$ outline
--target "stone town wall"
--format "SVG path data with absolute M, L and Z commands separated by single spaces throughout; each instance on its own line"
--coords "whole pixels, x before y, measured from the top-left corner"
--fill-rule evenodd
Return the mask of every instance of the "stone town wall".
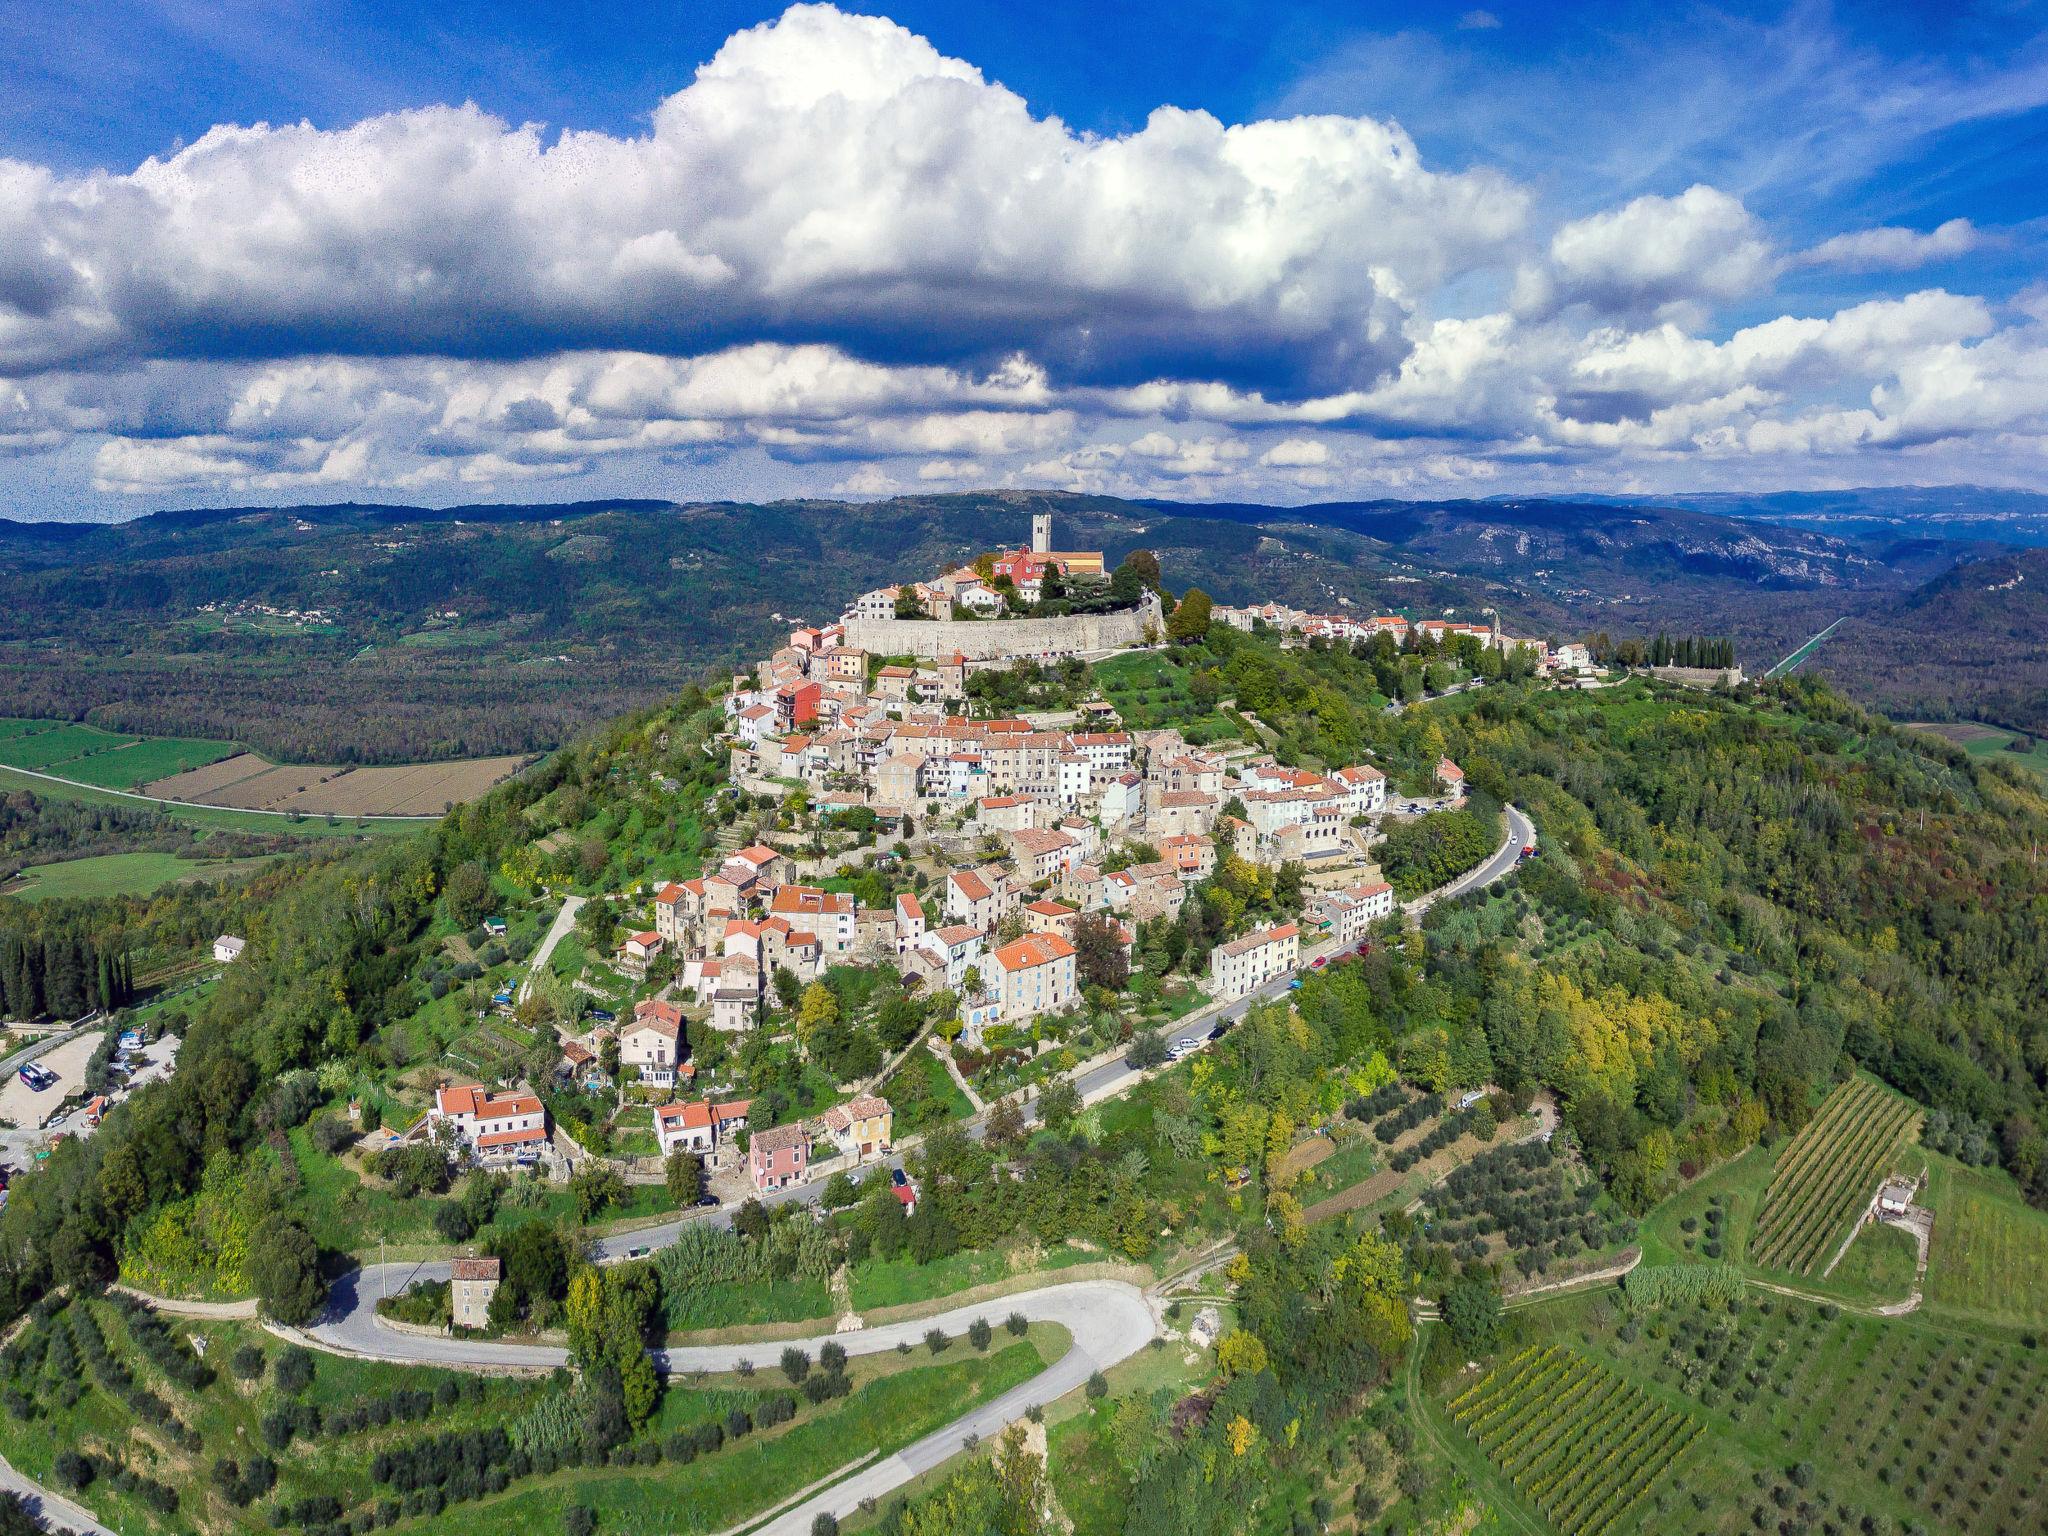
M 1148 592 L 1143 603 L 1135 609 L 1105 614 L 971 621 L 852 618 L 845 621 L 847 645 L 878 655 L 930 658 L 960 654 L 971 662 L 1068 655 L 1086 652 L 1117 650 L 1145 643 L 1148 626 L 1156 636 L 1165 630 L 1157 596 Z

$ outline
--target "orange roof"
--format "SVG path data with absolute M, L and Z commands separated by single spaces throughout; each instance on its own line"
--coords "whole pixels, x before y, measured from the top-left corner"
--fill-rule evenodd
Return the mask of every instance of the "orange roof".
M 546 1141 L 548 1133 L 540 1127 L 521 1130 L 510 1130 L 486 1134 L 478 1137 L 476 1143 L 479 1149 L 493 1149 L 499 1147 Z
M 1071 957 L 1076 953 L 1073 946 L 1061 936 L 1053 933 L 1036 933 L 1025 935 L 997 949 L 992 957 L 1006 971 L 1025 969 Z
M 957 886 L 963 896 L 970 901 L 982 901 L 990 898 L 993 893 L 977 871 L 968 870 L 955 872 L 949 877 L 952 883 Z
M 665 905 L 673 905 L 679 902 L 685 893 L 682 885 L 671 882 L 664 885 L 656 894 L 655 899 L 657 903 Z

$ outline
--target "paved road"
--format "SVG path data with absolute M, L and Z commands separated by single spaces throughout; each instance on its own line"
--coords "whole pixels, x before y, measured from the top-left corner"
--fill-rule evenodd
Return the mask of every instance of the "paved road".
M 860 1469 L 840 1485 L 800 1502 L 761 1528 L 761 1536 L 802 1536 L 820 1512 L 848 1517 L 864 1498 L 880 1498 L 955 1455 L 970 1434 L 986 1440 L 1034 1406 L 1045 1406 L 1140 1349 L 1159 1333 L 1160 1319 L 1144 1293 L 1123 1282 L 1093 1280 L 1050 1286 L 912 1321 L 789 1342 L 811 1349 L 832 1337 L 854 1355 L 894 1349 L 899 1341 L 918 1343 L 931 1326 L 959 1335 L 978 1316 L 997 1324 L 1012 1311 L 1067 1327 L 1074 1341 L 1067 1355 L 1031 1380 L 898 1453 Z M 400 1332 L 385 1325 L 375 1312 L 375 1300 L 418 1282 L 449 1278 L 448 1261 L 368 1265 L 336 1281 L 323 1320 L 305 1331 L 312 1341 L 343 1352 L 394 1360 L 470 1368 L 551 1369 L 566 1362 L 566 1351 L 558 1347 Z M 652 1351 L 658 1366 L 671 1372 L 731 1370 L 742 1360 L 778 1353 L 784 1342 L 682 1346 Z M 587 1251 L 595 1259 L 611 1259 L 672 1244 L 684 1225 L 695 1220 L 729 1226 L 733 1212 L 723 1207 L 593 1242 Z M 1494 857 L 1446 890 L 1451 895 L 1498 880 L 1513 869 L 1534 832 L 1526 818 L 1510 806 L 1507 837 Z M 1087 1103 L 1125 1093 L 1146 1075 L 1120 1055 L 1082 1072 L 1074 1080 Z M 1182 1024 L 1206 1049 L 1218 1023 L 1234 1022 L 1256 1003 L 1285 994 L 1295 977 L 1283 974 L 1255 992 Z M 816 1190 L 801 1186 L 764 1195 L 769 1206 L 813 1198 Z M 1325 942 L 1301 951 L 1303 969 L 1337 948 Z M 985 1114 L 966 1123 L 969 1136 L 985 1135 Z M 1036 1099 L 1027 1106 L 1027 1118 L 1035 1118 Z
M 1438 901 L 1456 898 L 1480 887 L 1493 884 L 1502 879 L 1519 864 L 1522 849 L 1537 843 L 1535 828 L 1528 818 L 1513 805 L 1506 808 L 1507 832 L 1502 843 L 1488 860 L 1458 879 L 1407 904 L 1403 910 L 1411 914 L 1420 914 Z
M 554 950 L 573 928 L 577 915 L 587 899 L 580 895 L 568 895 L 563 906 L 531 960 L 527 976 L 522 980 L 518 993 L 518 1000 L 523 1001 L 529 996 L 535 979 L 547 964 Z
M 1032 1407 L 1048 1405 L 1146 1346 L 1162 1326 L 1157 1312 L 1140 1289 L 1118 1281 L 1090 1280 L 1048 1286 L 906 1322 L 775 1343 L 681 1346 L 650 1351 L 664 1373 L 731 1371 L 743 1361 L 766 1362 L 792 1343 L 813 1353 L 826 1341 L 838 1342 L 852 1356 L 894 1351 L 900 1342 L 921 1346 L 926 1330 L 937 1327 L 958 1338 L 976 1318 L 999 1328 L 1011 1313 L 1065 1327 L 1073 1340 L 1067 1353 L 1035 1377 L 892 1456 L 870 1464 L 836 1487 L 802 1501 L 762 1528 L 765 1533 L 807 1534 L 819 1512 L 847 1518 L 865 1497 L 880 1498 L 958 1453 L 967 1435 L 989 1439 Z M 374 1301 L 385 1283 L 394 1291 L 413 1280 L 447 1278 L 447 1263 L 370 1266 L 336 1284 L 326 1318 L 306 1331 L 314 1341 L 346 1352 L 379 1358 L 478 1368 L 549 1369 L 567 1362 L 567 1351 L 558 1347 L 400 1333 L 384 1325 L 374 1312 Z
M 54 1528 L 63 1527 L 92 1536 L 116 1536 L 115 1532 L 100 1523 L 81 1507 L 60 1495 L 45 1489 L 17 1471 L 4 1457 L 0 1457 L 0 1488 L 17 1493 L 27 1502 L 30 1512 Z

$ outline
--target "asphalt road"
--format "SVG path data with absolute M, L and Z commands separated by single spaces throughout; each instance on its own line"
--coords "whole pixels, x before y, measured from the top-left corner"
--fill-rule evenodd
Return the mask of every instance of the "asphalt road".
M 804 1500 L 761 1528 L 761 1536 L 802 1536 L 820 1512 L 847 1517 L 863 1498 L 880 1498 L 956 1454 L 969 1434 L 986 1440 L 1034 1406 L 1045 1406 L 1142 1348 L 1160 1331 L 1160 1320 L 1144 1293 L 1125 1283 L 1095 1280 L 1054 1285 L 908 1322 L 791 1341 L 811 1350 L 831 1337 L 854 1355 L 894 1349 L 900 1340 L 917 1344 L 932 1326 L 957 1336 L 978 1316 L 998 1325 L 1010 1312 L 1066 1326 L 1074 1341 L 1067 1355 L 1034 1378 L 902 1451 L 860 1469 L 837 1486 Z M 472 1368 L 549 1369 L 567 1362 L 561 1347 L 399 1332 L 377 1318 L 374 1302 L 415 1282 L 449 1278 L 448 1261 L 368 1265 L 336 1281 L 323 1319 L 305 1331 L 313 1341 L 347 1353 L 398 1361 Z M 1491 858 L 1443 891 L 1409 906 L 1411 914 L 1439 899 L 1499 881 L 1517 866 L 1523 845 L 1535 843 L 1534 828 L 1518 810 L 1507 807 L 1507 836 Z M 732 1370 L 741 1360 L 778 1354 L 784 1343 L 707 1345 L 655 1349 L 656 1364 L 668 1372 Z M 733 1212 L 722 1207 L 594 1242 L 587 1251 L 593 1259 L 614 1259 L 672 1244 L 684 1225 L 696 1220 L 729 1226 Z M 1296 976 L 1287 973 L 1197 1021 L 1184 1021 L 1169 1034 L 1191 1033 L 1205 1049 L 1218 1022 L 1236 1022 L 1255 1003 L 1284 995 Z M 1086 1103 L 1125 1093 L 1146 1075 L 1120 1056 L 1082 1072 L 1075 1080 Z M 803 1186 L 762 1196 L 769 1206 L 811 1199 L 815 1191 Z M 1337 949 L 1328 943 L 1302 949 L 1301 969 Z M 975 1116 L 966 1129 L 977 1138 L 985 1133 L 985 1116 Z
M 101 1524 L 80 1506 L 28 1479 L 0 1456 L 0 1488 L 16 1493 L 25 1500 L 31 1513 L 53 1528 L 65 1528 L 92 1536 L 116 1536 L 113 1531 Z

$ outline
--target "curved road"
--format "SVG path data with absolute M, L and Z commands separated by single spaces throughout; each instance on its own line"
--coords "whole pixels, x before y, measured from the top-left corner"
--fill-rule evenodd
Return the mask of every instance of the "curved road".
M 730 1371 L 744 1361 L 771 1357 L 792 1344 L 814 1353 L 825 1341 L 837 1342 L 852 1356 L 894 1351 L 901 1342 L 921 1346 L 925 1332 L 935 1326 L 958 1338 L 978 1318 L 999 1328 L 1010 1313 L 1064 1326 L 1073 1340 L 1066 1354 L 1039 1374 L 908 1447 L 863 1467 L 846 1480 L 789 1508 L 759 1529 L 761 1536 L 805 1536 L 820 1512 L 847 1519 L 865 1497 L 878 1499 L 957 1454 L 968 1435 L 987 1441 L 1033 1407 L 1044 1407 L 1145 1347 L 1160 1329 L 1160 1318 L 1143 1292 L 1121 1281 L 1089 1280 L 1045 1287 L 913 1320 L 847 1332 L 766 1343 L 664 1347 L 649 1352 L 665 1374 Z M 401 1333 L 382 1324 L 373 1301 L 387 1283 L 394 1292 L 410 1281 L 448 1278 L 447 1262 L 370 1266 L 336 1283 L 325 1319 L 305 1331 L 314 1342 L 348 1353 L 386 1359 L 474 1368 L 546 1369 L 567 1363 L 567 1350 L 557 1347 Z
M 798 1340 L 657 1348 L 650 1353 L 663 1372 L 723 1371 L 792 1343 L 811 1350 L 832 1339 L 853 1355 L 894 1350 L 899 1342 L 919 1343 L 932 1326 L 958 1336 L 978 1317 L 997 1325 L 1012 1311 L 1067 1327 L 1073 1341 L 1068 1353 L 1037 1376 L 890 1457 L 868 1464 L 836 1486 L 798 1503 L 760 1528 L 760 1536 L 802 1536 L 820 1512 L 846 1518 L 864 1498 L 879 1498 L 955 1455 L 969 1434 L 986 1440 L 1034 1406 L 1045 1406 L 1146 1346 L 1161 1330 L 1160 1318 L 1146 1294 L 1124 1282 L 1089 1280 L 1044 1287 L 910 1321 Z M 339 1352 L 381 1359 L 473 1369 L 546 1370 L 566 1363 L 568 1351 L 555 1346 L 450 1338 L 389 1328 L 375 1313 L 375 1301 L 417 1282 L 449 1278 L 449 1261 L 365 1265 L 335 1282 L 323 1320 L 304 1331 L 311 1342 Z M 1535 843 L 1535 829 L 1516 807 L 1508 806 L 1506 839 L 1490 859 L 1442 890 L 1407 906 L 1411 916 L 1434 902 L 1498 881 L 1517 866 L 1523 845 Z M 671 1244 L 690 1221 L 730 1224 L 731 1209 L 716 1209 L 592 1242 L 585 1252 L 595 1260 L 618 1259 Z M 1076 1085 L 1089 1103 L 1127 1092 L 1147 1075 L 1121 1055 L 1075 1076 Z M 1295 977 L 1285 974 L 1195 1022 L 1183 1020 L 1204 1046 L 1258 1002 L 1284 995 Z M 810 1199 L 813 1192 L 798 1186 L 761 1197 L 770 1205 Z M 1337 948 L 1322 943 L 1301 950 L 1303 969 Z M 986 1116 L 967 1122 L 969 1136 L 985 1135 Z M 565 907 L 555 926 L 560 931 L 575 915 Z M 1035 1099 L 1025 1113 L 1035 1118 Z

